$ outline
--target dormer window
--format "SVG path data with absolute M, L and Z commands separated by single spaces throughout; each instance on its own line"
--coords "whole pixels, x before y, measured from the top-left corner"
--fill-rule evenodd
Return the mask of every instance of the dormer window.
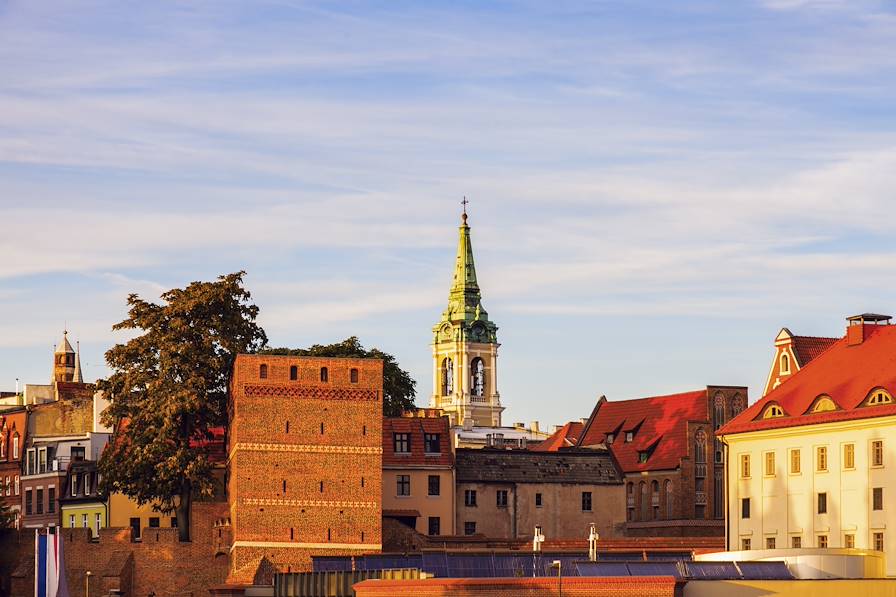
M 785 413 L 779 405 L 775 404 L 770 404 L 772 405 L 767 406 L 763 413 L 762 418 L 765 419 L 776 418 L 783 417 Z
M 634 432 L 632 431 L 626 431 L 625 434 L 625 442 L 630 444 L 633 440 Z
M 893 401 L 891 394 L 886 390 L 882 388 L 876 388 L 871 392 L 866 400 L 866 405 L 871 406 L 885 404 L 891 404 Z
M 608 433 L 606 436 L 606 442 L 604 442 L 608 445 L 613 443 L 614 439 L 614 434 L 612 433 Z
M 790 362 L 789 357 L 786 353 L 782 353 L 780 359 L 780 373 L 790 373 Z
M 639 452 L 638 453 L 638 459 L 639 463 L 645 463 L 648 461 L 648 457 L 649 455 L 647 451 L 641 451 Z
M 817 413 L 828 412 L 837 410 L 837 405 L 828 395 L 821 395 L 815 399 L 809 411 L 811 413 Z

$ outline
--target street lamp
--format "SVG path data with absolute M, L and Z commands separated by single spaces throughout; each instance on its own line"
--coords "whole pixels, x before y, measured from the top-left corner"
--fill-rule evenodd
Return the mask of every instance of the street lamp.
M 92 576 L 92 572 L 88 570 L 85 575 L 85 597 L 89 597 L 89 586 L 90 577 Z
M 562 597 L 562 569 L 561 571 L 562 563 L 560 560 L 554 560 L 550 566 L 552 569 L 555 568 L 557 569 L 558 585 L 558 597 Z

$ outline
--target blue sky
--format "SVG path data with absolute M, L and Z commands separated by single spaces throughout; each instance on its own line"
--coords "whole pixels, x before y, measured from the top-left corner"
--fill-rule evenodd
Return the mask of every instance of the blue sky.
M 755 400 L 767 375 L 773 338 L 781 326 L 808 335 L 841 335 L 845 316 L 862 311 L 894 312 L 896 248 L 892 232 L 896 169 L 896 11 L 891 3 L 855 1 L 770 0 L 750 2 L 228 2 L 0 2 L 0 388 L 48 379 L 51 350 L 66 323 L 81 346 L 88 378 L 104 376 L 102 353 L 110 346 L 129 291 L 151 298 L 168 288 L 243 268 L 273 345 L 307 346 L 354 335 L 397 356 L 419 381 L 418 403 L 425 405 L 431 392 L 429 336 L 448 298 L 461 196 L 467 196 L 484 305 L 500 327 L 499 383 L 508 422 L 537 419 L 551 424 L 588 415 L 598 395 L 616 399 L 694 389 L 710 383 L 748 385 Z

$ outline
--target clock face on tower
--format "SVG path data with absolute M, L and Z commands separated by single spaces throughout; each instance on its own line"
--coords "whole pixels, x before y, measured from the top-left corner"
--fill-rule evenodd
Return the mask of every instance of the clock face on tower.
M 487 340 L 487 332 L 484 325 L 477 323 L 472 326 L 471 333 L 472 340 L 476 342 L 483 342 Z
M 439 329 L 439 341 L 447 341 L 452 339 L 453 335 L 453 330 L 451 324 L 446 323 Z

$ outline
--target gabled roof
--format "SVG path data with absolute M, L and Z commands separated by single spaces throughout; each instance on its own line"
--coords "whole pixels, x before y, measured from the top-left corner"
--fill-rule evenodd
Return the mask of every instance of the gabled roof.
M 861 405 L 874 388 L 881 387 L 896 394 L 896 326 L 882 325 L 863 325 L 863 339 L 861 343 L 850 346 L 846 337 L 839 339 L 797 372 L 785 383 L 771 391 L 721 428 L 717 433 L 723 435 L 753 431 L 890 415 L 896 414 L 896 403 L 867 407 Z M 827 394 L 837 406 L 838 410 L 805 414 L 820 394 Z M 766 407 L 772 401 L 781 406 L 787 416 L 765 419 L 760 418 Z
M 584 426 L 582 422 L 568 422 L 550 436 L 529 450 L 539 452 L 553 452 L 563 448 L 573 447 L 577 445 L 577 441 L 581 434 Z
M 600 402 L 591 417 L 578 444 L 580 448 L 604 444 L 609 433 L 616 434 L 609 447 L 623 472 L 676 469 L 681 459 L 688 455 L 687 426 L 689 421 L 708 421 L 708 391 L 704 389 L 683 393 L 638 399 Z M 653 448 L 647 462 L 639 462 L 639 453 Z M 633 442 L 625 442 L 625 435 L 619 431 L 635 430 Z
M 400 467 L 424 467 L 428 466 L 449 467 L 453 464 L 451 440 L 448 416 L 439 417 L 387 417 L 383 419 L 382 432 L 382 443 L 383 451 L 382 462 L 383 466 Z M 395 454 L 393 433 L 410 433 L 411 450 L 410 454 Z M 440 454 L 424 454 L 424 437 L 426 433 L 439 434 Z
M 797 359 L 800 367 L 804 367 L 839 340 L 839 338 L 804 336 L 792 336 L 792 348 Z

